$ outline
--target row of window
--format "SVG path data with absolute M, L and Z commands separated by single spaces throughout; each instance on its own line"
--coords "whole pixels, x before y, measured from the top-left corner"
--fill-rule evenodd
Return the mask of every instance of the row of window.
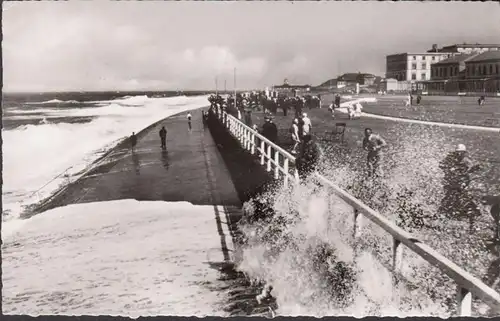
M 500 69 L 499 64 L 491 64 L 487 65 L 476 65 L 468 66 L 466 73 L 468 76 L 481 75 L 496 75 L 500 74 Z
M 427 73 L 426 75 L 426 73 L 422 73 L 421 76 L 420 80 L 426 80 Z M 412 80 L 417 80 L 417 75 L 416 73 L 412 73 Z
M 417 63 L 412 63 L 411 68 L 412 70 L 416 70 L 418 69 L 417 67 Z M 425 69 L 423 70 L 427 69 L 427 65 L 425 62 L 421 64 L 421 69 Z
M 425 60 L 426 58 L 430 59 L 428 58 L 431 57 L 429 58 L 433 61 L 435 61 L 437 57 L 436 56 L 416 56 L 412 56 L 412 59 L 415 60 Z
M 440 67 L 432 68 L 431 71 L 431 77 L 438 77 L 443 78 L 457 76 L 459 72 L 458 67 L 459 66 L 455 66 L 453 67 Z

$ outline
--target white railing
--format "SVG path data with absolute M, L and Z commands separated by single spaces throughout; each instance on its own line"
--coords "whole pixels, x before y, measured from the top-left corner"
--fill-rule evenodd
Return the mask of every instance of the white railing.
M 472 302 L 473 296 L 479 298 L 496 312 L 500 312 L 500 294 L 466 271 L 421 241 L 360 201 L 320 174 L 316 172 L 317 181 L 326 187 L 342 200 L 353 208 L 353 236 L 354 240 L 359 240 L 363 215 L 393 237 L 392 266 L 393 272 L 399 273 L 402 265 L 403 251 L 403 245 L 443 272 L 457 284 L 457 315 L 462 316 L 472 316 Z M 291 168 L 295 163 L 295 158 L 285 150 L 270 141 L 234 117 L 224 112 L 216 110 L 216 114 L 219 119 L 236 139 L 252 154 L 259 150 L 261 165 L 267 166 L 267 171 L 274 171 L 274 179 L 283 178 L 285 186 L 289 185 L 290 178 L 298 184 L 299 178 L 296 168 L 291 172 Z M 260 141 L 259 145 L 256 140 Z
M 241 143 L 242 147 L 253 155 L 257 154 L 260 155 L 260 165 L 265 166 L 268 172 L 274 172 L 274 179 L 283 179 L 284 185 L 289 186 L 290 180 L 298 182 L 299 178 L 297 170 L 291 166 L 295 163 L 295 158 L 285 150 L 243 123 L 235 117 L 224 112 L 216 111 L 218 117 L 225 126 L 236 139 Z

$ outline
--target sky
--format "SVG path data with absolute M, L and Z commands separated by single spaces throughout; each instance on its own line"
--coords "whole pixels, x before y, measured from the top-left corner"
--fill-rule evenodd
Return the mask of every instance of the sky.
M 237 88 L 262 88 L 276 84 L 282 84 L 285 78 L 291 83 L 316 85 L 346 72 L 366 72 L 384 76 L 386 55 L 404 52 L 426 52 L 434 43 L 440 46 L 458 43 L 500 43 L 500 6 L 494 2 L 411 2 L 259 2 L 230 2 L 152 1 L 148 2 L 128 1 L 55 1 L 3 3 L 3 91 L 200 90 L 215 89 L 217 76 L 219 89 L 223 89 L 226 80 L 227 89 L 233 89 L 233 71 L 235 67 Z

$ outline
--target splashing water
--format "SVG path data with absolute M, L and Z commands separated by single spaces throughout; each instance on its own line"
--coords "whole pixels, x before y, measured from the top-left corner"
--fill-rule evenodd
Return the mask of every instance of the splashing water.
M 327 190 L 310 182 L 294 189 L 278 188 L 261 196 L 260 201 L 272 208 L 275 214 L 262 220 L 243 222 L 241 228 L 247 238 L 239 268 L 251 278 L 261 280 L 272 285 L 272 295 L 276 298 L 280 315 L 310 315 L 319 317 L 328 315 L 379 316 L 409 316 L 426 315 L 446 317 L 454 313 L 454 303 L 456 286 L 453 281 L 423 259 L 406 249 L 404 255 L 399 282 L 395 283 L 390 268 L 392 260 L 392 237 L 368 219 L 364 219 L 360 238 L 356 244 L 360 252 L 354 256 L 353 223 L 353 209 Z M 436 214 L 443 194 L 441 184 L 442 174 L 438 163 L 455 144 L 444 131 L 435 128 L 424 130 L 419 126 L 404 126 L 396 127 L 398 140 L 386 152 L 383 159 L 382 176 L 379 182 L 373 183 L 363 179 L 364 153 L 345 155 L 326 151 L 328 163 L 322 164 L 320 172 L 327 178 L 423 241 L 473 274 L 479 275 L 487 268 L 487 252 L 479 237 L 468 235 L 465 222 L 444 221 Z M 339 270 L 339 261 L 344 264 L 344 270 L 350 271 L 353 281 L 346 280 L 337 283 L 330 275 Z M 323 271 L 314 266 L 318 256 L 317 249 L 326 247 L 333 252 L 329 259 L 323 256 Z M 401 221 L 401 214 L 415 216 L 417 209 L 421 216 L 421 225 Z M 483 304 L 475 303 L 474 310 L 483 315 L 487 310 Z M 254 213 L 260 210 L 247 203 L 247 212 Z M 345 291 L 342 296 L 334 294 L 339 291 Z

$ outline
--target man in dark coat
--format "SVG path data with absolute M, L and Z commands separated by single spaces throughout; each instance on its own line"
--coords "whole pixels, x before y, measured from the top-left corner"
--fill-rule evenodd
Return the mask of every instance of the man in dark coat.
M 130 137 L 130 140 L 132 151 L 135 151 L 135 147 L 137 143 L 137 135 L 136 137 L 135 133 L 134 131 Z
M 340 104 L 341 98 L 339 94 L 336 94 L 335 97 L 335 102 L 334 106 L 337 108 L 340 108 Z
M 269 140 L 274 143 L 277 143 L 278 134 L 278 130 L 276 124 L 275 125 L 270 117 L 266 117 L 265 122 L 262 127 L 262 135 Z
M 161 141 L 161 147 L 162 149 L 166 149 L 166 139 L 167 131 L 165 127 L 166 126 L 162 126 L 162 127 L 159 132 L 159 134 Z
M 296 159 L 296 166 L 299 176 L 300 180 L 304 180 L 312 173 L 317 170 L 317 166 L 319 162 L 321 154 L 320 150 L 318 146 L 312 139 L 312 135 L 307 135 L 303 137 L 303 142 L 301 146 L 299 154 Z

